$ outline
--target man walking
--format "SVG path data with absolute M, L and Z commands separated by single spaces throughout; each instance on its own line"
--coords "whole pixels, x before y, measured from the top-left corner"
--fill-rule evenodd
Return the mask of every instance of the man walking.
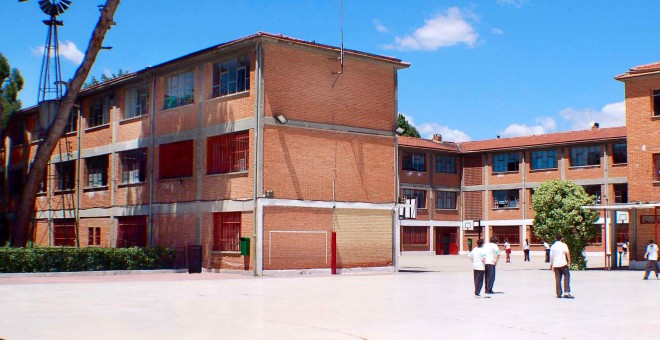
M 550 262 L 550 247 L 548 243 L 544 240 L 543 243 L 543 245 L 545 249 L 545 262 L 548 263 Z
M 477 241 L 477 248 L 475 248 L 470 252 L 468 256 L 472 261 L 474 276 L 474 289 L 475 298 L 481 297 L 480 293 L 484 283 L 485 269 L 485 261 L 486 255 L 485 251 L 483 247 L 484 242 L 482 238 Z
M 530 248 L 529 241 L 527 240 L 525 240 L 523 245 L 524 257 L 524 261 L 530 261 Z
M 492 236 L 490 239 L 490 242 L 485 245 L 484 248 L 486 254 L 485 261 L 485 280 L 486 288 L 485 290 L 486 294 L 493 294 L 493 289 L 495 278 L 496 271 L 495 268 L 499 259 L 500 251 L 496 241 L 498 241 L 496 236 Z
M 567 245 L 562 241 L 564 237 L 560 234 L 556 234 L 556 241 L 550 248 L 550 269 L 554 271 L 556 286 L 556 292 L 557 298 L 567 298 L 571 299 L 574 298 L 570 293 L 570 273 L 569 268 L 571 261 L 570 253 Z M 562 276 L 563 278 L 563 289 L 564 293 L 562 297 L 562 284 L 561 286 Z
M 647 261 L 645 273 L 643 279 L 646 281 L 651 270 L 655 272 L 656 276 L 656 279 L 659 279 L 658 272 L 657 262 L 658 258 L 658 246 L 654 242 L 654 240 L 650 240 L 646 248 L 646 252 L 644 256 Z

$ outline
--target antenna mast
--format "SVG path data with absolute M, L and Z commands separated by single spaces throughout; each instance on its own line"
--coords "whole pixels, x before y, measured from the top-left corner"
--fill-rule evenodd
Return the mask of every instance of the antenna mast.
M 58 26 L 63 26 L 63 21 L 57 20 L 57 16 L 65 12 L 71 4 L 71 0 L 40 0 L 38 4 L 44 13 L 51 17 L 47 20 L 43 20 L 43 23 L 48 26 L 48 31 L 44 48 L 39 84 L 38 102 L 42 102 L 51 99 L 56 99 L 62 97 L 63 93 L 63 86 L 61 82 L 61 71 L 59 53 L 59 47 Z

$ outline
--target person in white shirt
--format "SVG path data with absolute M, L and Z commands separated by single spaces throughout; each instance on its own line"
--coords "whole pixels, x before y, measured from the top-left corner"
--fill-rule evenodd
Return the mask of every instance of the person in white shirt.
M 554 271 L 556 284 L 556 292 L 557 298 L 574 298 L 570 293 L 570 273 L 569 269 L 571 262 L 570 252 L 567 245 L 562 241 L 564 237 L 560 234 L 556 234 L 556 242 L 550 247 L 550 269 Z M 564 294 L 562 297 L 562 284 L 561 286 L 562 276 L 564 280 L 563 282 Z
M 492 236 L 490 239 L 490 242 L 484 245 L 484 249 L 486 253 L 485 264 L 485 290 L 486 294 L 493 294 L 493 289 L 495 278 L 496 271 L 495 271 L 498 260 L 499 260 L 500 252 L 497 242 L 498 241 L 496 236 Z
M 474 283 L 475 291 L 474 289 L 475 298 L 479 298 L 484 282 L 486 253 L 483 247 L 484 242 L 482 238 L 477 241 L 477 248 L 475 248 L 470 252 L 468 256 L 471 260 L 473 268 L 474 276 Z
M 506 257 L 506 262 L 508 263 L 510 262 L 511 246 L 507 239 L 505 239 L 504 246 Z
M 527 240 L 525 240 L 523 245 L 524 257 L 524 261 L 530 261 L 530 248 L 529 241 Z
M 544 240 L 543 243 L 543 245 L 545 249 L 545 262 L 548 263 L 550 262 L 550 247 L 548 243 Z
M 658 255 L 658 246 L 654 242 L 654 240 L 650 240 L 646 248 L 646 252 L 644 256 L 647 261 L 645 273 L 643 279 L 646 281 L 651 270 L 655 272 L 656 276 L 656 279 L 660 279 L 658 275 L 658 269 L 657 265 Z

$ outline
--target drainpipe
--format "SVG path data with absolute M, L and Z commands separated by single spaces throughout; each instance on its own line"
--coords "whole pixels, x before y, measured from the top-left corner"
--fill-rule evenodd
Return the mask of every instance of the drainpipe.
M 250 256 L 254 256 L 253 267 L 254 276 L 259 276 L 263 274 L 263 210 L 260 200 L 260 188 L 261 182 L 260 177 L 263 172 L 258 170 L 263 166 L 260 161 L 262 150 L 260 147 L 263 130 L 261 127 L 263 123 L 260 118 L 263 113 L 261 104 L 262 88 L 262 55 L 261 42 L 257 42 L 255 49 L 255 104 L 254 113 L 255 117 L 254 138 L 254 164 L 253 171 L 254 180 L 253 195 L 254 210 L 253 227 L 253 238 L 255 245 Z
M 527 235 L 526 212 L 527 205 L 526 174 L 527 169 L 526 164 L 526 151 L 523 150 L 522 152 L 521 172 L 522 170 L 522 207 L 520 207 L 522 210 L 522 232 L 523 236 L 522 245 L 524 245 L 529 236 Z
M 80 114 L 77 120 L 78 129 L 77 134 L 77 159 L 76 182 L 76 203 L 74 208 L 75 220 L 76 244 L 77 249 L 80 247 L 79 232 L 80 219 L 79 216 L 80 208 L 79 210 L 80 202 L 80 193 L 81 189 L 80 184 L 81 154 L 81 132 L 82 123 L 81 125 L 82 118 Z M 81 112 L 82 108 L 77 111 Z M 64 194 L 61 198 L 64 199 Z
M 148 229 L 149 245 L 153 247 L 153 208 L 154 186 L 155 176 L 154 178 L 155 156 L 155 126 L 156 122 L 155 117 L 155 109 L 156 101 L 155 97 L 156 91 L 156 76 L 152 72 L 151 77 L 151 103 L 150 108 L 151 122 L 150 126 L 151 134 L 151 152 L 149 152 L 150 160 L 149 187 Z

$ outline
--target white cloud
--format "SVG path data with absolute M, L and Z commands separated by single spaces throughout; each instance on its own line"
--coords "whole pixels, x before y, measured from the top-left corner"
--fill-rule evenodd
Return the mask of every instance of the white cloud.
M 500 5 L 508 5 L 513 6 L 519 8 L 521 8 L 524 4 L 528 2 L 527 0 L 497 0 L 497 3 Z
M 472 140 L 466 133 L 460 130 L 452 129 L 444 125 L 439 124 L 435 123 L 424 123 L 417 127 L 417 128 L 423 138 L 430 139 L 432 138 L 434 134 L 440 134 L 443 141 L 458 142 L 463 142 Z
M 464 132 L 459 130 L 451 129 L 447 126 L 435 123 L 424 123 L 420 125 L 415 124 L 412 117 L 403 113 L 399 112 L 399 114 L 403 115 L 408 123 L 416 128 L 420 134 L 422 138 L 428 139 L 432 139 L 434 134 L 438 134 L 442 135 L 443 141 L 460 142 L 470 141 L 472 139 Z
M 67 40 L 63 42 L 59 42 L 59 46 L 60 56 L 65 59 L 69 60 L 75 64 L 80 64 L 84 57 L 84 53 L 79 50 L 76 45 L 72 42 Z M 43 56 L 45 47 L 43 45 L 31 49 L 33 54 L 40 56 Z
M 465 44 L 472 48 L 476 44 L 478 36 L 471 24 L 467 20 L 476 21 L 476 16 L 468 11 L 462 10 L 457 7 L 450 7 L 444 15 L 442 13 L 426 21 L 424 25 L 411 34 L 403 37 L 395 37 L 395 43 L 384 47 L 399 50 L 436 50 L 439 48 L 453 46 L 459 44 Z
M 625 126 L 625 101 L 607 104 L 598 111 L 590 109 L 582 109 L 566 108 L 559 112 L 560 117 L 572 123 L 571 126 L 571 130 L 580 130 L 589 129 L 592 121 L 599 123 L 599 127 Z
M 373 21 L 374 27 L 377 31 L 382 33 L 386 33 L 388 32 L 388 28 L 377 19 L 374 19 Z
M 524 124 L 512 124 L 510 125 L 502 131 L 500 131 L 500 135 L 504 137 L 512 137 L 534 135 L 544 134 L 552 132 L 557 129 L 557 125 L 554 119 L 549 117 L 536 118 L 538 125 L 528 126 Z
M 505 32 L 502 29 L 498 28 L 491 28 L 491 33 L 498 35 L 501 35 Z

